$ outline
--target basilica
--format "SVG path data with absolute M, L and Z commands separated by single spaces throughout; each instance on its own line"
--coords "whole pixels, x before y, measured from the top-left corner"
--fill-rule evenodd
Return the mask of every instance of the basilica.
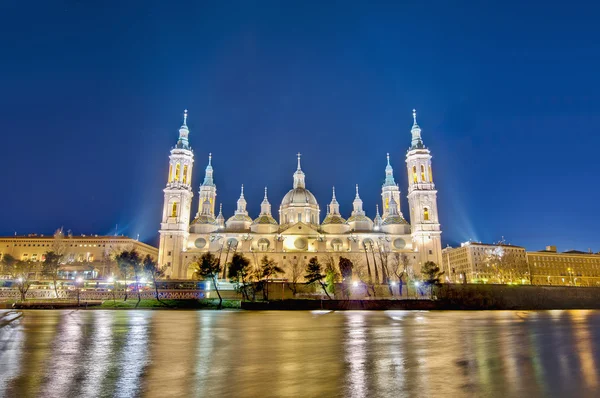
M 193 192 L 191 184 L 194 154 L 190 146 L 186 110 L 177 143 L 170 153 L 168 178 L 164 193 L 164 204 L 160 229 L 159 264 L 167 266 L 167 275 L 172 279 L 190 279 L 194 271 L 192 264 L 197 257 L 208 251 L 214 252 L 225 265 L 234 252 L 243 253 L 255 264 L 266 255 L 274 260 L 289 274 L 292 265 L 308 261 L 312 257 L 335 259 L 344 256 L 356 262 L 365 261 L 382 262 L 395 253 L 405 253 L 416 273 L 427 260 L 442 264 L 441 233 L 438 215 L 435 185 L 433 181 L 430 152 L 423 142 L 415 111 L 413 110 L 412 140 L 406 155 L 408 179 L 409 224 L 400 208 L 400 189 L 395 180 L 388 153 L 384 182 L 381 189 L 381 214 L 378 207 L 374 218 L 367 217 L 357 184 L 352 213 L 346 218 L 340 212 L 334 188 L 330 202 L 326 206 L 326 215 L 322 219 L 319 203 L 307 187 L 306 177 L 301 167 L 301 156 L 297 155 L 297 165 L 289 192 L 282 198 L 275 219 L 266 187 L 259 214 L 255 219 L 248 214 L 243 185 L 234 215 L 225 218 L 220 205 L 216 213 L 217 188 L 209 155 L 204 179 L 199 188 L 198 209 L 191 219 Z

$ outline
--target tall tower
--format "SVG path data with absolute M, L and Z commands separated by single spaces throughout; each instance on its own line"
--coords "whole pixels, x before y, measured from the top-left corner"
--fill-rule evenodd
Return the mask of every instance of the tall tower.
M 411 130 L 412 136 L 411 145 L 407 153 L 406 158 L 408 177 L 408 196 L 413 246 L 418 253 L 417 259 L 419 268 L 427 261 L 432 261 L 441 266 L 441 232 L 438 215 L 437 202 L 437 194 L 433 180 L 430 151 L 424 146 L 421 136 L 421 130 L 417 123 L 416 110 L 413 109 L 413 118 L 414 122 Z
M 401 215 L 400 206 L 400 190 L 398 186 L 395 182 L 393 174 L 393 169 L 390 164 L 389 152 L 387 155 L 387 165 L 385 169 L 386 178 L 382 187 L 382 192 L 381 194 L 382 198 L 383 214 L 382 218 L 384 219 L 388 216 L 389 212 L 390 203 L 392 198 L 394 199 L 397 205 L 397 210 L 400 216 Z
M 187 271 L 183 270 L 182 253 L 187 243 L 192 199 L 193 195 L 191 184 L 194 156 L 188 141 L 189 130 L 187 124 L 187 110 L 185 109 L 183 125 L 179 128 L 179 138 L 175 147 L 171 149 L 169 160 L 169 173 L 167 183 L 164 191 L 164 202 L 161 226 L 159 231 L 160 237 L 158 262 L 159 266 L 167 265 L 167 275 L 174 279 L 183 279 L 187 277 Z

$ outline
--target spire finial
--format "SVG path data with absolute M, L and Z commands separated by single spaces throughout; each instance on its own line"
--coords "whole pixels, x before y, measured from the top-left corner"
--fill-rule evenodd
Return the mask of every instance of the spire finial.
M 333 199 L 335 199 L 335 186 L 332 187 L 333 195 Z
M 359 186 L 360 185 L 356 184 L 356 196 L 358 199 L 359 195 Z
M 220 203 L 219 210 L 219 214 L 223 213 L 222 212 L 222 203 Z
M 267 197 L 267 188 L 266 185 L 264 191 L 265 193 L 264 198 L 266 201 Z
M 301 156 L 301 154 L 299 151 L 297 154 L 298 164 L 297 169 L 300 170 L 301 170 L 300 160 Z
M 417 116 L 416 109 L 413 109 L 413 115 L 414 125 L 417 125 Z
M 387 158 L 387 164 L 389 167 L 390 163 L 390 157 L 389 152 L 386 154 Z
M 211 166 L 212 154 L 213 153 L 209 153 L 209 161 L 208 166 Z
M 243 198 L 244 196 L 244 186 L 242 183 L 241 188 L 241 196 L 239 197 Z
M 187 127 L 187 123 L 188 111 L 186 108 L 184 111 L 184 118 L 183 125 L 186 125 Z

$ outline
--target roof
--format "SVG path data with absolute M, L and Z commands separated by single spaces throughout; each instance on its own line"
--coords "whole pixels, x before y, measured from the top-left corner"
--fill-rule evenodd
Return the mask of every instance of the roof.
M 325 217 L 325 218 L 321 225 L 340 224 L 347 224 L 346 220 L 342 217 L 340 215 L 334 214 L 330 214 Z
M 294 204 L 299 205 L 318 205 L 317 201 L 314 195 L 310 191 L 305 188 L 298 187 L 289 191 L 283 198 L 281 204 L 282 207 Z
M 404 224 L 408 224 L 408 222 L 402 217 L 398 215 L 393 215 L 395 216 L 389 216 L 385 218 L 381 224 L 383 226 L 387 225 Z
M 274 225 L 278 225 L 277 221 L 271 216 L 269 215 L 261 215 L 253 221 L 252 225 L 263 224 Z

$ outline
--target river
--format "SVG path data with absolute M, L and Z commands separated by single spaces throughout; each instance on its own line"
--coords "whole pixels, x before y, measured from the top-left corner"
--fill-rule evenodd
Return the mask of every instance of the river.
M 3 311 L 0 323 L 0 397 L 383 397 L 477 397 L 600 396 L 600 311 L 509 311 L 431 312 L 403 311 L 293 312 L 102 310 L 31 310 L 18 312 Z

